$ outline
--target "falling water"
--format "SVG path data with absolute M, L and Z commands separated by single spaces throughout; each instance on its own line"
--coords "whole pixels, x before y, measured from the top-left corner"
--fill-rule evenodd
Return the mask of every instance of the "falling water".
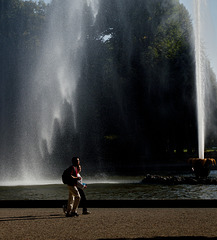
M 197 101 L 197 106 L 198 128 L 198 144 L 199 158 L 204 158 L 205 140 L 205 94 L 206 72 L 206 66 L 204 57 L 203 53 L 202 42 L 202 29 L 201 18 L 202 20 L 201 13 L 201 8 L 205 6 L 205 1 L 203 0 L 194 0 L 195 20 L 195 48 L 196 70 L 196 79 Z
M 83 47 L 84 42 L 83 39 L 85 26 L 84 7 L 88 8 L 92 14 L 93 21 L 97 14 L 98 4 L 98 0 L 65 0 L 63 5 L 63 1 L 53 1 L 51 5 L 51 10 L 48 21 L 46 30 L 43 37 L 42 50 L 38 58 L 35 70 L 29 70 L 30 79 L 25 79 L 20 83 L 21 99 L 19 99 L 19 128 L 19 140 L 16 146 L 16 163 L 20 162 L 16 167 L 16 172 L 9 162 L 2 166 L 8 171 L 1 170 L 1 177 L 4 181 L 16 181 L 25 184 L 32 184 L 46 179 L 46 172 L 52 172 L 51 167 L 55 168 L 54 164 L 49 164 L 49 159 L 44 160 L 46 153 L 50 154 L 56 149 L 52 149 L 52 142 L 56 134 L 61 133 L 64 129 L 64 124 L 69 124 L 72 131 L 76 132 L 76 110 L 75 106 L 76 88 L 77 82 L 80 76 L 80 70 L 81 62 L 84 50 Z

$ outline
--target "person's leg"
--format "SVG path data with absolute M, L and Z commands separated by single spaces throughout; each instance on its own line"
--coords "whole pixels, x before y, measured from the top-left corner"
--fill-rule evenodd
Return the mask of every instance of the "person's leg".
M 65 204 L 62 206 L 64 214 L 65 213 L 67 213 L 67 207 L 68 203 L 66 204 Z
M 74 201 L 72 209 L 72 213 L 76 213 L 77 215 L 77 211 L 81 197 L 78 190 L 76 186 L 73 186 L 71 189 L 72 193 L 74 197 Z
M 68 186 L 69 194 L 68 199 L 67 210 L 67 214 L 71 214 L 70 213 L 72 209 L 74 197 L 73 196 L 73 186 Z
M 83 208 L 83 213 L 87 213 L 88 212 L 87 209 L 86 197 L 84 192 L 83 189 L 78 188 L 79 194 L 80 192 L 81 200 L 80 202 Z

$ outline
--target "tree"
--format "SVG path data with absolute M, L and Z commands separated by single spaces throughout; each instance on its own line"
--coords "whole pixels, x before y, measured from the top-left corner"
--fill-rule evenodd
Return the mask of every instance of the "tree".
M 180 149 L 180 153 L 185 148 L 194 149 L 196 145 L 196 129 L 194 95 L 194 58 L 191 47 L 192 27 L 190 17 L 186 9 L 176 1 L 159 0 L 149 1 L 140 0 L 132 1 L 112 0 L 108 1 L 101 1 L 96 23 L 87 27 L 86 49 L 86 55 L 83 67 L 83 73 L 79 86 L 83 94 L 91 99 L 91 108 L 86 107 L 86 111 L 82 111 L 78 120 L 83 119 L 87 130 L 96 123 L 98 130 L 97 134 L 98 144 L 102 144 L 101 158 L 109 158 L 109 164 L 114 165 L 117 159 L 120 166 L 127 166 L 131 159 L 136 156 L 138 165 L 142 165 L 144 161 L 162 159 L 170 160 L 168 154 Z M 88 144 L 91 145 L 92 140 L 88 138 Z

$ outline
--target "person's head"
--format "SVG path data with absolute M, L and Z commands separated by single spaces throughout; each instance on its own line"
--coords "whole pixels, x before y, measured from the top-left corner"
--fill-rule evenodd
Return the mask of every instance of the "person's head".
M 81 171 L 81 165 L 78 165 L 77 169 L 79 174 Z
M 80 161 L 79 157 L 73 157 L 72 160 L 72 165 L 76 167 L 80 165 Z

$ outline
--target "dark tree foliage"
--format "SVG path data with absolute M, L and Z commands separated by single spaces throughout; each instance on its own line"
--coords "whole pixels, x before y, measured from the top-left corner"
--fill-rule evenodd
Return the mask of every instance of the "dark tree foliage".
M 187 10 L 178 1 L 164 0 L 155 0 L 151 1 L 143 0 L 105 0 L 100 2 L 100 9 L 95 24 L 90 23 L 87 30 L 85 61 L 83 63 L 83 74 L 78 87 L 84 95 L 78 97 L 78 104 L 87 105 L 80 113 L 78 119 L 82 136 L 81 142 L 85 143 L 81 155 L 86 158 L 98 159 L 98 164 L 106 168 L 116 168 L 127 169 L 132 167 L 132 160 L 138 167 L 148 162 L 154 162 L 175 161 L 182 158 L 183 149 L 193 152 L 197 147 L 196 117 L 195 102 L 194 60 L 192 46 L 192 24 Z M 100 159 L 107 159 L 105 162 Z M 88 14 L 88 8 L 85 13 Z

